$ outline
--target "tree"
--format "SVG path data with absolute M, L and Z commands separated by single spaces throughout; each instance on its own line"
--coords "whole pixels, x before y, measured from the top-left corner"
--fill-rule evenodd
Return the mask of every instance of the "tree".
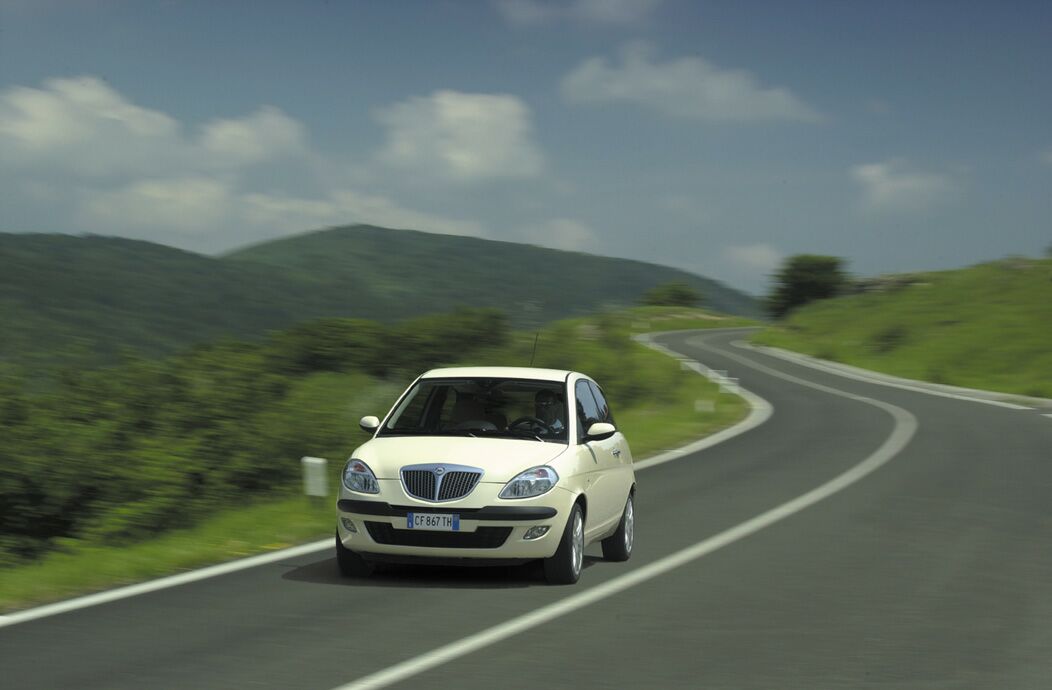
M 767 301 L 768 313 L 777 318 L 781 318 L 794 309 L 815 300 L 824 299 L 836 296 L 846 287 L 848 279 L 843 269 L 843 259 L 831 256 L 802 254 L 787 258 L 782 267 L 775 275 L 775 285 Z
M 700 305 L 703 301 L 702 295 L 692 287 L 683 283 L 673 282 L 656 286 L 645 293 L 641 300 L 644 305 L 653 306 L 667 306 L 692 307 Z

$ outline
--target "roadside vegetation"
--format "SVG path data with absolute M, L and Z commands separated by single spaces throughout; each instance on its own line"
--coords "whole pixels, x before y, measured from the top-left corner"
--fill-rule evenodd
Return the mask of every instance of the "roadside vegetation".
M 1029 396 L 1052 397 L 1052 259 L 1009 258 L 959 270 L 889 276 L 852 282 L 846 291 L 853 294 L 813 302 L 792 311 L 785 320 L 755 336 L 753 341 L 908 378 Z
M 552 323 L 538 331 L 512 331 L 502 313 L 484 309 L 467 309 L 390 326 L 364 320 L 330 319 L 308 322 L 255 343 L 224 341 L 158 360 L 128 358 L 118 366 L 83 372 L 68 370 L 45 385 L 0 369 L 0 583 L 0 611 L 141 580 L 330 535 L 334 517 L 331 498 L 312 503 L 301 495 L 300 456 L 328 457 L 332 491 L 349 451 L 367 439 L 356 427 L 361 415 L 385 413 L 400 391 L 423 369 L 455 364 L 532 365 L 582 370 L 603 383 L 637 460 L 730 425 L 746 414 L 746 404 L 698 375 L 684 375 L 677 362 L 630 340 L 638 332 L 743 325 L 751 323 L 684 307 L 642 307 Z
M 766 304 L 769 315 L 775 318 L 782 318 L 792 311 L 813 301 L 831 298 L 844 293 L 850 283 L 844 268 L 844 262 L 840 257 L 804 254 L 788 257 L 774 276 L 774 286 Z

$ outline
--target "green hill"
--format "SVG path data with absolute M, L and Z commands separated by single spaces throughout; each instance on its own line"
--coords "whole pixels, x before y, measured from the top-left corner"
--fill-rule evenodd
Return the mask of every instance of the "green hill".
M 358 225 L 329 229 L 264 243 L 228 254 L 225 258 L 234 262 L 261 264 L 291 271 L 297 278 L 339 288 L 357 282 L 372 305 L 381 307 L 377 315 L 389 314 L 398 317 L 443 311 L 459 305 L 498 307 L 507 311 L 512 323 L 525 324 L 592 312 L 604 305 L 634 304 L 643 292 L 657 285 L 674 281 L 687 284 L 704 294 L 708 307 L 727 313 L 757 318 L 761 313 L 754 299 L 717 282 L 676 269 L 643 262 L 562 251 L 514 243 Z M 357 295 L 347 292 L 349 306 Z
M 32 364 L 66 360 L 72 362 L 109 360 L 124 347 L 151 353 L 167 352 L 188 344 L 212 340 L 224 334 L 260 333 L 289 323 L 297 317 L 296 304 L 316 305 L 309 286 L 296 284 L 283 276 L 277 280 L 264 267 L 229 263 L 151 243 L 116 238 L 51 235 L 1 234 L 0 241 L 0 318 L 6 326 L 0 331 L 0 359 Z
M 960 270 L 893 276 L 863 282 L 861 293 L 817 302 L 795 311 L 785 323 L 757 335 L 755 341 L 904 377 L 1024 395 L 1052 397 L 1052 260 L 1009 258 Z
M 604 306 L 630 304 L 652 286 L 677 280 L 699 289 L 712 309 L 747 316 L 759 315 L 755 299 L 707 279 L 658 265 L 486 240 L 359 226 L 313 232 L 252 247 L 221 257 L 209 257 L 141 241 L 95 236 L 0 234 L 0 354 L 0 360 L 35 367 L 49 364 L 111 361 L 123 348 L 156 355 L 224 336 L 251 337 L 307 319 L 330 316 L 362 317 L 389 322 L 464 306 L 494 306 L 506 311 L 513 324 L 523 326 L 596 311 Z

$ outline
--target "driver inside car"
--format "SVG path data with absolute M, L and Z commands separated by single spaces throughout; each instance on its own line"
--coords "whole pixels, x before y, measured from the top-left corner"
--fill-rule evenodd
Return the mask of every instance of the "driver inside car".
M 553 433 L 557 434 L 565 429 L 563 420 L 564 412 L 564 407 L 560 399 L 554 391 L 547 389 L 542 389 L 535 394 L 535 416 L 546 424 Z

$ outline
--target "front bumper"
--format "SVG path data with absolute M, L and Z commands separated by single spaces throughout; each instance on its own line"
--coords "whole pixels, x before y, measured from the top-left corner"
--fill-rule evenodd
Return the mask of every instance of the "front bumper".
M 470 495 L 460 500 L 440 503 L 420 501 L 407 495 L 398 485 L 391 485 L 381 480 L 381 493 L 372 498 L 342 490 L 338 504 L 337 530 L 343 545 L 367 559 L 400 562 L 414 562 L 423 558 L 434 562 L 457 562 L 479 559 L 492 564 L 552 557 L 557 550 L 567 516 L 575 498 L 570 491 L 557 487 L 542 497 L 512 501 L 498 499 L 496 495 L 504 484 L 479 484 Z M 407 529 L 408 512 L 421 513 L 454 513 L 459 515 L 459 530 L 454 532 Z M 549 526 L 547 533 L 536 539 L 524 540 L 526 530 L 536 526 Z M 345 520 L 354 525 L 354 531 L 348 530 Z

